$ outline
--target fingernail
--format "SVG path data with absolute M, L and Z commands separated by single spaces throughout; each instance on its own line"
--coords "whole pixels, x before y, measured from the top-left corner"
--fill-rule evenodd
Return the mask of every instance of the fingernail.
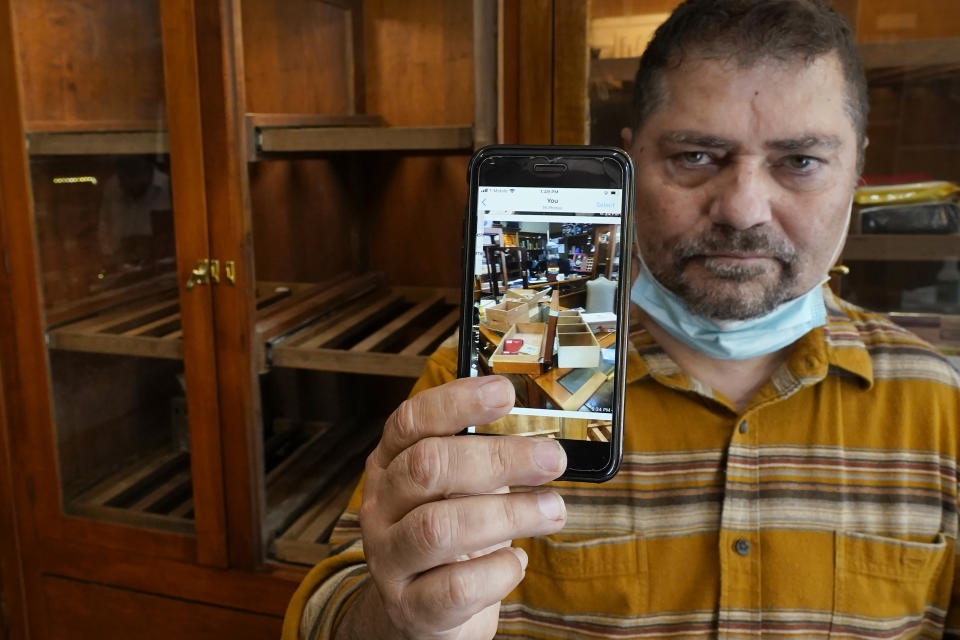
M 536 463 L 542 470 L 554 473 L 562 471 L 565 466 L 565 453 L 559 443 L 554 440 L 539 442 L 533 452 L 533 456 Z
M 509 547 L 514 553 L 520 561 L 522 570 L 525 571 L 527 567 L 528 563 L 528 556 L 524 550 L 520 548 L 513 547 Z
M 548 492 L 542 492 L 537 495 L 538 506 L 544 516 L 551 520 L 562 520 L 565 516 L 565 506 L 561 497 L 557 493 L 546 491 Z
M 502 407 L 512 402 L 509 384 L 501 380 L 494 380 L 485 384 L 480 387 L 480 398 L 482 403 L 487 407 L 493 408 Z

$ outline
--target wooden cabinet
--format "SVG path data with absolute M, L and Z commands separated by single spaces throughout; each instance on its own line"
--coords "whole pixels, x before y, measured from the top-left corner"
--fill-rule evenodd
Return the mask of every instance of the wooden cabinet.
M 482 1 L 314 0 L 113 0 L 88 4 L 64 0 L 0 0 L 0 357 L 2 428 L 0 432 L 0 574 L 5 622 L 12 638 L 157 636 L 260 638 L 278 634 L 285 603 L 311 564 L 330 552 L 324 540 L 388 414 L 405 397 L 431 350 L 456 329 L 465 167 L 475 146 L 495 141 L 531 141 L 531 105 L 545 102 L 518 96 L 519 61 L 552 66 L 550 49 L 534 49 L 516 36 L 528 24 L 551 31 L 553 2 L 530 8 Z M 514 38 L 496 36 L 498 20 Z

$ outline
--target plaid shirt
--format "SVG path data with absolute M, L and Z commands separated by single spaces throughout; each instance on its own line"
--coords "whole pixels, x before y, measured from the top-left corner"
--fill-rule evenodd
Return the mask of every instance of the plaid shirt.
M 801 338 L 787 361 L 741 412 L 725 397 L 684 374 L 645 331 L 633 333 L 628 368 L 623 466 L 608 484 L 553 483 L 567 501 L 568 523 L 558 535 L 514 541 L 530 555 L 526 578 L 503 602 L 497 638 L 960 638 L 960 607 L 951 604 L 960 591 L 954 579 L 958 516 L 957 466 L 960 429 L 960 375 L 926 343 L 886 320 L 836 299 L 825 289 L 828 323 Z M 291 601 L 283 638 L 326 638 L 359 586 L 368 579 L 359 542 L 358 513 L 362 491 L 359 486 L 331 539 L 345 549 L 314 568 Z M 413 392 L 454 379 L 456 354 L 454 349 L 439 349 Z

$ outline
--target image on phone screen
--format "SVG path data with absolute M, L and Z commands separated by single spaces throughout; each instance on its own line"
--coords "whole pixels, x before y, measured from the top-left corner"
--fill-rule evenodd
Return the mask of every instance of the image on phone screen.
M 610 442 L 613 423 L 619 300 L 621 219 L 624 197 L 621 189 L 491 185 L 481 183 L 476 190 L 476 211 L 472 261 L 474 286 L 470 376 L 502 375 L 512 382 L 518 399 L 510 414 L 493 423 L 471 427 L 469 433 L 542 436 L 579 441 Z

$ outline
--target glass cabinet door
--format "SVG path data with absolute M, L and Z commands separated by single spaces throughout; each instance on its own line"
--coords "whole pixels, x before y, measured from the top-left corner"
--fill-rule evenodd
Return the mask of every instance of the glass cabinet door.
M 13 7 L 19 50 L 23 110 L 33 196 L 37 275 L 42 301 L 61 508 L 67 516 L 193 536 L 201 519 L 220 520 L 214 494 L 203 491 L 205 505 L 198 509 L 192 429 L 218 430 L 218 424 L 193 425 L 195 409 L 215 405 L 215 387 L 206 362 L 183 360 L 192 341 L 207 335 L 202 309 L 209 315 L 209 263 L 192 264 L 201 256 L 180 255 L 180 273 L 196 270 L 186 284 L 178 274 L 178 248 L 196 247 L 197 222 L 179 227 L 191 217 L 176 209 L 186 200 L 176 198 L 178 161 L 170 155 L 160 0 L 114 0 L 80 3 L 69 0 L 18 0 Z M 203 206 L 189 214 L 203 224 Z
M 832 284 L 845 299 L 870 309 L 890 314 L 890 318 L 925 338 L 960 368 L 960 127 L 960 5 L 954 0 L 884 0 L 834 0 L 833 4 L 853 25 L 867 74 L 870 104 L 867 150 L 862 185 L 857 194 L 850 232 Z M 639 57 L 653 33 L 679 3 L 675 0 L 591 0 L 588 36 L 590 53 L 589 98 L 589 138 L 592 144 L 621 145 L 621 129 L 632 122 L 632 94 Z
M 382 0 L 375 1 L 243 0 L 238 3 L 243 62 L 250 231 L 254 266 L 253 363 L 257 422 L 249 429 L 250 457 L 258 462 L 250 481 L 261 509 L 254 534 L 256 549 L 277 561 L 311 564 L 330 552 L 330 532 L 352 491 L 368 453 L 376 443 L 385 417 L 402 401 L 423 368 L 428 354 L 455 331 L 458 315 L 459 224 L 465 196 L 464 177 L 473 143 L 473 8 L 470 2 Z

